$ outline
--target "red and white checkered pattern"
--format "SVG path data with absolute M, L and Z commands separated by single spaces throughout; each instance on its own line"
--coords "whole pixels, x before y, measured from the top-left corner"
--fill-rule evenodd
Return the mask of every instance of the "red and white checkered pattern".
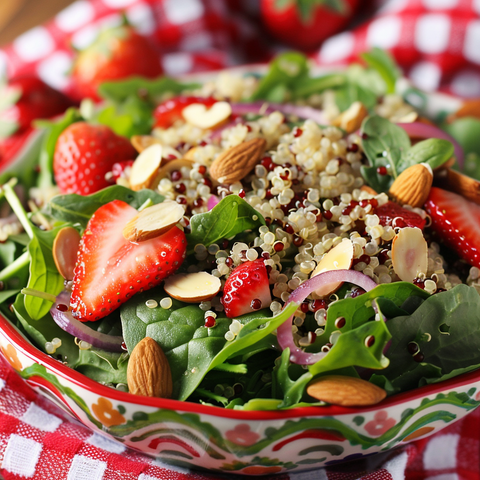
M 69 417 L 61 410 L 44 398 L 38 395 L 18 376 L 4 360 L 0 358 L 0 473 L 5 480 L 18 480 L 28 478 L 34 480 L 188 480 L 215 480 L 226 478 L 171 468 L 133 451 L 119 443 L 92 432 Z M 478 480 L 480 476 L 480 409 L 431 437 L 392 451 L 323 470 L 270 477 L 273 480 Z

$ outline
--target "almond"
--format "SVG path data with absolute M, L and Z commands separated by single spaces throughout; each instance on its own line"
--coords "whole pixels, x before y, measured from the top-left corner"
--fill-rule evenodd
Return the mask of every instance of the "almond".
M 142 242 L 159 236 L 169 230 L 183 218 L 185 212 L 183 207 L 175 201 L 166 200 L 163 202 L 146 208 L 140 212 L 126 224 L 123 230 L 123 235 L 125 239 L 134 242 Z
M 73 274 L 76 262 L 77 262 L 78 250 L 81 238 L 79 233 L 74 227 L 63 227 L 58 233 L 54 241 L 52 251 L 54 261 L 57 268 L 62 277 L 68 281 L 73 280 Z
M 209 300 L 215 296 L 220 291 L 221 285 L 220 279 L 206 272 L 195 272 L 197 273 L 178 274 L 170 276 L 165 280 L 164 289 L 169 296 L 186 303 L 198 303 L 202 301 Z
M 163 351 L 156 341 L 149 337 L 145 337 L 137 344 L 131 353 L 127 368 L 127 381 L 129 392 L 136 395 L 140 395 L 152 397 L 171 398 L 173 388 L 171 370 L 167 359 Z
M 150 146 L 154 144 L 161 144 L 160 140 L 152 136 L 148 135 L 133 135 L 130 140 L 133 147 L 140 153 Z
M 215 103 L 208 109 L 206 105 L 199 103 L 194 103 L 189 105 L 182 110 L 182 115 L 186 122 L 196 127 L 204 129 L 211 129 L 217 127 L 227 121 L 232 113 L 232 108 L 228 102 L 219 101 Z
M 332 121 L 333 125 L 341 128 L 348 133 L 352 133 L 356 131 L 360 128 L 363 121 L 368 115 L 368 111 L 364 105 L 360 102 L 356 100 L 349 108 L 343 112 Z
M 353 261 L 354 251 L 353 243 L 349 239 L 345 239 L 325 254 L 319 262 L 316 268 L 312 271 L 311 278 L 326 271 L 342 269 L 350 269 Z M 341 286 L 343 282 L 339 282 L 335 283 L 323 285 L 314 292 L 320 296 L 327 296 L 336 291 Z
M 307 393 L 318 400 L 331 404 L 349 407 L 354 406 L 368 406 L 377 404 L 386 397 L 386 391 L 379 387 L 367 381 L 358 378 L 336 375 L 328 375 L 313 381 L 307 388 Z
M 450 115 L 447 120 L 450 123 L 460 118 L 467 117 L 471 117 L 475 118 L 480 119 L 480 98 L 475 99 L 470 99 L 465 101 L 462 105 L 454 114 Z
M 367 185 L 363 185 L 360 190 L 363 191 L 364 191 L 373 196 L 375 196 L 379 194 L 371 187 Z
M 210 167 L 210 176 L 221 183 L 232 184 L 241 180 L 253 169 L 265 150 L 266 146 L 266 140 L 259 138 L 255 138 L 235 146 L 230 148 L 219 154 Z
M 404 281 L 411 282 L 422 273 L 426 275 L 428 267 L 428 246 L 422 231 L 418 228 L 406 227 L 399 230 L 393 239 L 392 244 L 392 261 L 394 270 L 400 279 Z
M 131 168 L 130 179 L 130 185 L 131 189 L 137 191 L 146 188 L 150 188 L 151 185 L 156 176 L 162 161 L 162 146 L 159 144 L 152 144 L 140 153 L 134 162 Z
M 474 179 L 449 168 L 435 175 L 435 183 L 445 189 L 456 193 L 475 203 L 480 204 L 480 182 Z
M 395 180 L 390 188 L 389 193 L 392 198 L 398 203 L 403 205 L 406 204 L 415 208 L 422 207 L 428 197 L 433 181 L 433 173 L 431 168 L 428 164 L 423 163 L 413 165 L 404 170 Z

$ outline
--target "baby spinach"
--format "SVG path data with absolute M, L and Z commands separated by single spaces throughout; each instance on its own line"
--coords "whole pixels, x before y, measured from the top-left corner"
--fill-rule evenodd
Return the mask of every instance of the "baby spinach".
M 411 315 L 397 317 L 389 320 L 386 324 L 392 336 L 392 342 L 386 354 L 391 364 L 381 374 L 392 384 L 396 391 L 411 389 L 426 383 L 437 382 L 458 374 L 480 367 L 480 311 L 478 307 L 479 295 L 473 287 L 461 284 L 448 291 L 436 294 L 426 299 Z M 409 352 L 409 346 L 412 342 L 417 344 L 422 357 L 421 362 Z
M 75 194 L 60 195 L 53 198 L 46 207 L 45 212 L 57 220 L 74 224 L 79 224 L 84 228 L 93 214 L 102 206 L 116 199 L 124 201 L 133 207 L 137 209 L 143 205 L 147 200 L 151 200 L 154 205 L 163 201 L 164 197 L 152 190 L 146 190 L 134 191 L 122 186 L 117 185 L 108 187 L 93 194 L 86 196 Z
M 250 347 L 258 353 L 258 343 L 288 318 L 296 309 L 298 305 L 290 304 L 278 315 L 270 318 L 265 316 L 265 311 L 256 312 L 237 318 L 243 327 L 233 341 L 226 341 L 225 334 L 229 329 L 231 320 L 220 315 L 216 318 L 216 327 L 206 328 L 204 324 L 204 311 L 195 305 L 174 304 L 169 310 L 158 307 L 151 309 L 144 303 L 149 299 L 160 301 L 164 294 L 161 290 L 151 290 L 136 296 L 122 306 L 120 312 L 125 342 L 129 351 L 144 337 L 148 336 L 157 341 L 164 351 L 169 361 L 174 380 L 174 397 L 180 400 L 184 400 L 189 397 L 209 371 L 233 357 L 246 354 Z
M 378 72 L 384 81 L 386 86 L 386 93 L 390 94 L 395 92 L 395 88 L 396 82 L 401 75 L 401 71 L 392 56 L 387 52 L 377 47 L 373 47 L 369 52 L 364 52 L 361 56 L 364 61 L 372 68 Z
M 362 174 L 369 185 L 379 192 L 388 190 L 393 182 L 404 170 L 413 165 L 421 163 L 428 163 L 432 168 L 436 168 L 452 157 L 454 150 L 453 145 L 447 140 L 431 138 L 420 142 L 412 146 L 408 135 L 403 128 L 380 116 L 372 115 L 364 120 L 361 130 L 362 134 L 362 146 L 370 164 L 361 168 Z M 385 175 L 378 173 L 378 167 L 386 167 L 389 173 Z
M 229 195 L 223 199 L 210 211 L 192 216 L 190 224 L 191 229 L 191 233 L 187 235 L 187 239 L 188 245 L 187 252 L 192 254 L 195 245 L 200 244 L 207 246 L 212 244 L 222 239 L 229 238 L 245 231 L 257 228 L 265 224 L 265 220 L 261 214 L 240 197 L 236 195 Z

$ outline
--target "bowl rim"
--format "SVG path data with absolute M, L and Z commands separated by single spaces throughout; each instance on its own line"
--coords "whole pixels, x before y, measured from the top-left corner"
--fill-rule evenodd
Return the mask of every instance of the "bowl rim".
M 159 408 L 190 413 L 194 413 L 224 418 L 249 421 L 256 420 L 279 420 L 288 418 L 354 415 L 359 415 L 378 410 L 383 410 L 400 404 L 440 393 L 451 388 L 460 387 L 480 381 L 480 368 L 440 382 L 426 385 L 409 391 L 393 395 L 374 405 L 366 407 L 345 407 L 333 405 L 321 406 L 297 407 L 288 409 L 266 410 L 236 410 L 184 401 L 140 396 L 114 389 L 101 384 L 44 353 L 30 342 L 4 315 L 0 313 L 0 330 L 14 347 L 36 363 L 44 366 L 52 373 L 92 393 L 118 402 L 154 408 Z

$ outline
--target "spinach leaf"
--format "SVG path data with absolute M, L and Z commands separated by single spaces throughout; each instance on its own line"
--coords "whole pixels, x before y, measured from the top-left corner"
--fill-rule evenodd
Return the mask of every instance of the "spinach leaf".
M 389 381 L 397 391 L 415 388 L 424 383 L 437 382 L 449 377 L 455 372 L 462 372 L 480 367 L 480 311 L 478 307 L 479 295 L 473 287 L 461 284 L 446 292 L 439 293 L 428 298 L 409 316 L 402 316 L 391 319 L 386 324 L 392 336 L 392 343 L 385 355 L 390 359 L 390 366 L 381 373 Z M 423 357 L 420 363 L 409 353 L 408 345 L 414 341 L 418 346 Z
M 53 198 L 46 207 L 45 212 L 58 220 L 75 224 L 79 224 L 85 227 L 93 213 L 102 206 L 116 199 L 121 200 L 138 209 L 141 206 L 149 199 L 154 204 L 162 202 L 164 197 L 151 190 L 147 190 L 133 191 L 120 185 L 114 185 L 87 196 L 83 196 L 76 194 L 60 195 Z
M 330 74 L 318 77 L 301 77 L 293 86 L 292 96 L 294 99 L 299 98 L 304 98 L 316 93 L 321 93 L 328 89 L 332 89 L 344 86 L 347 81 L 345 74 Z
M 375 106 L 377 102 L 377 95 L 372 90 L 352 81 L 348 81 L 345 85 L 335 90 L 335 102 L 341 112 L 346 110 L 355 102 L 359 101 L 369 110 Z
M 400 172 L 411 166 L 420 163 L 427 163 L 433 169 L 441 165 L 454 156 L 454 148 L 452 143 L 446 140 L 434 138 L 430 138 L 417 143 L 410 148 L 405 155 L 404 160 L 400 162 L 398 168 Z
M 206 328 L 204 324 L 204 312 L 196 305 L 175 306 L 168 310 L 160 308 L 150 309 L 145 304 L 146 300 L 153 298 L 159 302 L 165 294 L 160 290 L 151 290 L 136 296 L 122 306 L 120 312 L 125 342 L 129 352 L 142 337 L 148 336 L 157 341 L 167 356 L 174 380 L 174 397 L 180 400 L 184 400 L 189 397 L 209 371 L 240 353 L 244 356 L 250 346 L 255 351 L 258 343 L 288 318 L 297 308 L 296 304 L 288 305 L 278 316 L 267 318 L 264 311 L 256 312 L 237 318 L 243 326 L 234 341 L 229 342 L 224 338 L 232 321 L 219 315 L 216 319 L 216 327 Z
M 229 238 L 245 231 L 257 228 L 266 223 L 262 215 L 245 201 L 237 195 L 229 195 L 220 201 L 211 211 L 195 215 L 190 219 L 191 233 L 187 235 L 187 240 L 188 244 L 187 253 L 192 253 L 195 245 L 200 244 L 207 246 L 212 244 L 222 239 Z
M 128 354 L 122 353 L 109 352 L 92 347 L 87 350 L 79 350 L 79 356 L 74 368 L 88 377 L 98 382 L 108 384 L 127 384 L 127 376 Z
M 151 80 L 139 77 L 132 77 L 126 80 L 104 82 L 99 88 L 99 94 L 105 99 L 117 102 L 122 102 L 132 96 L 147 98 L 154 102 L 166 93 L 170 93 L 177 95 L 186 90 L 193 90 L 202 86 L 198 83 L 181 83 L 169 77 L 163 77 Z
M 471 153 L 466 156 L 463 171 L 464 174 L 473 178 L 480 181 L 480 155 L 475 153 Z
M 374 46 L 370 51 L 366 52 L 361 55 L 362 59 L 372 68 L 378 72 L 384 81 L 386 86 L 386 93 L 395 93 L 395 86 L 396 82 L 401 75 L 401 71 L 393 58 L 389 53 L 384 50 Z
M 70 125 L 83 119 L 82 118 L 78 110 L 74 108 L 69 108 L 59 120 L 53 122 L 43 123 L 48 126 L 48 128 L 44 139 L 42 143 L 39 159 L 40 175 L 39 173 L 38 186 L 40 188 L 49 188 L 55 185 L 53 177 L 53 160 L 56 143 L 61 133 Z
M 285 101 L 288 92 L 294 90 L 296 82 L 308 76 L 309 71 L 307 57 L 301 53 L 293 52 L 287 52 L 277 56 L 270 64 L 267 73 L 262 77 L 256 90 L 249 100 L 267 100 L 275 103 Z
M 480 119 L 469 117 L 464 117 L 455 120 L 451 123 L 443 125 L 443 129 L 458 141 L 466 154 L 473 153 L 480 155 L 480 144 L 479 140 L 480 136 Z
M 42 292 L 46 292 L 56 296 L 63 289 L 64 279 L 59 273 L 54 262 L 52 252 L 53 243 L 56 235 L 61 227 L 45 232 L 35 228 L 33 237 L 28 246 L 28 251 L 30 255 L 30 274 L 27 287 Z M 38 320 L 45 316 L 53 304 L 49 301 L 35 296 L 25 295 L 25 308 L 31 318 Z

